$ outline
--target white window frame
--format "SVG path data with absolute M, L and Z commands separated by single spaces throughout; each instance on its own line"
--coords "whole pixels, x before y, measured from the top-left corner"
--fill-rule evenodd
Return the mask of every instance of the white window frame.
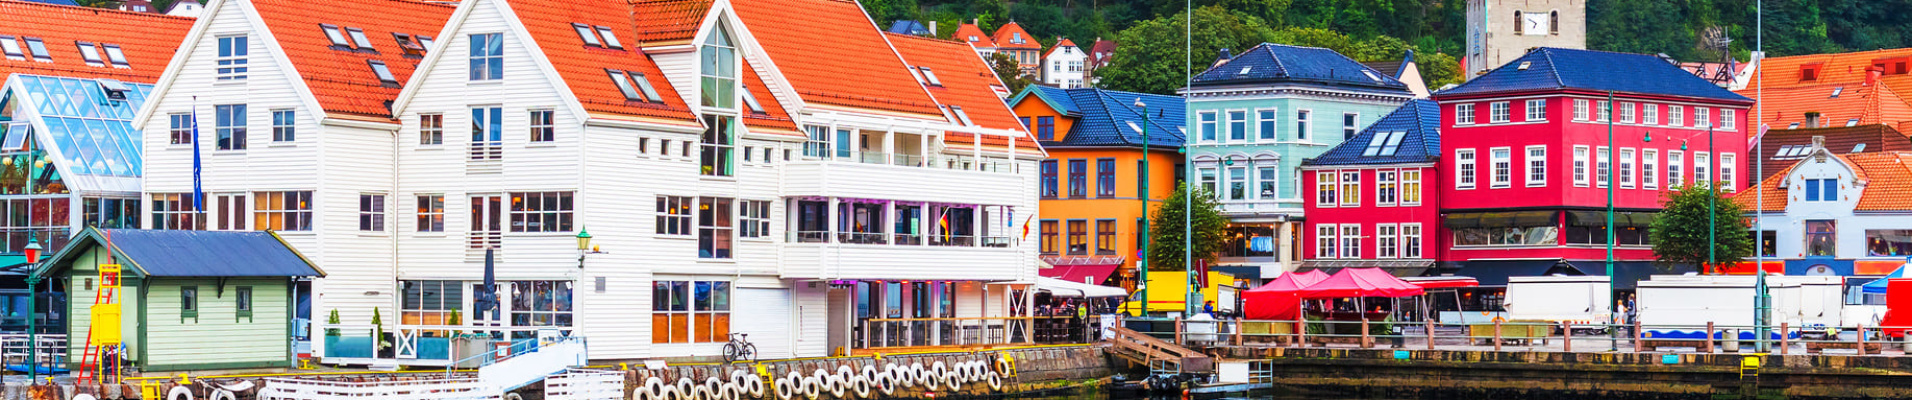
M 1684 106 L 1678 105 L 1668 105 L 1667 124 L 1668 126 L 1677 127 L 1683 126 L 1684 112 Z
M 1695 106 L 1693 110 L 1694 122 L 1693 128 L 1705 128 L 1713 126 L 1713 122 L 1711 119 L 1711 109 L 1708 108 Z
M 1275 142 L 1279 140 L 1278 132 L 1279 114 L 1277 108 L 1260 108 L 1254 110 L 1254 125 L 1256 128 L 1256 134 L 1251 141 L 1264 142 Z M 1265 116 L 1274 116 L 1274 118 L 1262 118 Z
M 1720 108 L 1720 118 L 1719 129 L 1729 131 L 1735 130 L 1736 126 L 1736 111 L 1738 110 L 1727 108 Z
M 1475 111 L 1473 103 L 1460 103 L 1455 105 L 1455 117 L 1456 125 L 1470 125 L 1475 124 Z
M 1718 169 L 1718 180 L 1721 186 L 1721 191 L 1730 193 L 1736 191 L 1737 184 L 1736 163 L 1736 153 L 1723 152 L 1718 154 L 1717 171 Z
M 221 82 L 242 81 L 247 78 L 250 37 L 244 35 L 216 37 L 216 45 L 225 45 L 228 51 L 224 53 L 216 53 L 216 80 Z
M 1590 147 L 1585 145 L 1576 145 L 1572 147 L 1572 175 L 1573 186 L 1578 187 L 1589 187 L 1591 180 L 1591 160 L 1589 159 L 1591 152 Z
M 1588 121 L 1590 117 L 1589 104 L 1589 100 L 1585 99 L 1573 99 L 1573 121 Z
M 1608 100 L 1598 100 L 1596 103 L 1596 122 L 1610 122 L 1614 111 L 1612 102 Z
M 1618 154 L 1619 159 L 1618 161 L 1620 169 L 1617 172 L 1620 188 L 1625 189 L 1631 189 L 1635 188 L 1636 181 L 1635 176 L 1635 171 L 1637 151 L 1633 148 L 1621 147 Z
M 1524 122 L 1541 122 L 1546 121 L 1546 111 L 1547 99 L 1527 99 L 1524 105 Z
M 1296 120 L 1297 126 L 1295 140 L 1300 141 L 1310 141 L 1312 109 L 1297 109 Z
M 1646 103 L 1641 106 L 1643 107 L 1642 114 L 1642 124 L 1649 125 L 1655 125 L 1659 124 L 1659 104 Z
M 1338 205 L 1339 198 L 1338 187 L 1339 189 L 1338 174 L 1334 171 L 1318 171 L 1316 174 L 1316 187 L 1317 207 L 1332 208 Z
M 1594 149 L 1594 173 L 1593 180 L 1596 188 L 1607 188 L 1611 183 L 1611 176 L 1613 166 L 1611 149 L 1606 146 L 1596 146 Z
M 1637 123 L 1636 103 L 1630 102 L 1622 102 L 1620 112 L 1621 113 L 1619 122 L 1624 123 Z
M 1361 233 L 1362 228 L 1361 224 L 1340 224 L 1340 255 L 1342 259 L 1360 259 L 1363 257 L 1361 253 L 1361 243 L 1364 238 Z
M 1225 135 L 1222 131 L 1221 116 L 1217 111 L 1200 111 L 1198 114 L 1198 141 L 1205 143 L 1212 143 L 1220 141 Z M 1213 137 L 1209 136 L 1210 132 L 1213 132 Z
M 1359 133 L 1360 126 L 1359 123 L 1360 114 L 1358 113 L 1348 112 L 1350 113 L 1344 113 L 1343 120 L 1343 139 L 1344 141 L 1352 138 Z
M 1547 147 L 1544 145 L 1530 145 L 1525 148 L 1525 173 L 1525 187 L 1545 187 L 1547 182 Z
M 1244 109 L 1230 109 L 1225 111 L 1224 116 L 1224 133 L 1219 137 L 1222 141 L 1230 143 L 1245 143 L 1253 140 L 1248 131 L 1249 123 L 1248 110 Z M 1233 139 L 1236 134 L 1240 134 L 1241 140 Z M 1235 129 L 1239 122 L 1239 129 Z
M 1398 171 L 1391 169 L 1380 169 L 1375 171 L 1376 184 L 1375 201 L 1375 205 L 1379 207 L 1389 207 L 1396 206 L 1399 202 L 1399 197 Z
M 1641 185 L 1642 189 L 1655 190 L 1659 189 L 1659 160 L 1659 149 L 1647 148 L 1641 150 Z
M 1316 224 L 1316 258 L 1321 259 L 1335 259 L 1339 258 L 1339 227 L 1335 224 Z
M 1490 188 L 1508 188 L 1512 186 L 1513 176 L 1512 156 L 1511 147 L 1494 147 L 1489 148 L 1490 154 Z
M 1398 178 L 1400 189 L 1396 192 L 1399 197 L 1401 206 L 1417 206 L 1421 203 L 1422 191 L 1421 179 L 1422 169 L 1402 169 Z
M 1667 175 L 1666 184 L 1669 189 L 1676 190 L 1686 183 L 1686 174 L 1683 170 L 1684 166 L 1684 152 L 1680 150 L 1669 150 L 1667 157 Z
M 1340 200 L 1339 205 L 1342 207 L 1360 207 L 1362 200 L 1360 194 L 1362 193 L 1361 186 L 1362 173 L 1361 170 L 1345 170 L 1339 172 L 1340 178 L 1340 186 L 1339 190 Z
M 1402 259 L 1418 259 L 1422 258 L 1423 250 L 1424 246 L 1422 224 L 1418 223 L 1402 223 L 1399 228 L 1401 238 L 1400 242 L 1401 250 L 1400 254 Z
M 1376 259 L 1394 259 L 1399 258 L 1399 224 L 1376 224 L 1375 236 L 1377 253 Z
M 1704 188 L 1710 186 L 1715 178 L 1711 169 L 1712 161 L 1711 159 L 1712 155 L 1708 152 L 1701 152 L 1697 151 L 1693 153 L 1693 171 L 1691 175 L 1697 186 Z
M 1507 101 L 1490 102 L 1490 123 L 1506 123 L 1511 122 L 1511 102 Z
M 1456 189 L 1466 190 L 1467 189 L 1474 189 L 1477 185 L 1476 154 L 1475 149 L 1469 148 L 1465 149 L 1455 149 L 1456 166 L 1455 171 L 1455 179 Z

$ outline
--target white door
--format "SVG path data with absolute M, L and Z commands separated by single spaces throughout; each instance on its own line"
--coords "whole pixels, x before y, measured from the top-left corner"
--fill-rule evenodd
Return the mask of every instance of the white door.
M 791 314 L 789 289 L 735 288 L 732 297 L 732 320 L 737 322 L 731 325 L 732 332 L 748 334 L 747 339 L 757 347 L 759 359 L 794 358 L 790 342 L 794 336 L 789 325 Z

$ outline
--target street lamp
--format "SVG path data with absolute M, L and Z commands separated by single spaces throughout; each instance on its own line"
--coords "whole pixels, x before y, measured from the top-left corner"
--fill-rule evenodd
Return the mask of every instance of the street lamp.
M 1141 241 L 1138 245 L 1139 249 L 1136 264 L 1135 273 L 1140 284 L 1138 290 L 1142 304 L 1141 316 L 1147 316 L 1149 300 L 1147 295 L 1148 277 L 1147 264 L 1149 247 L 1152 242 L 1150 229 L 1149 202 L 1150 191 L 1149 168 L 1150 148 L 1152 144 L 1150 139 L 1149 130 L 1152 120 L 1149 116 L 1146 103 L 1138 96 L 1133 105 L 1141 111 L 1141 115 L 1144 121 L 1141 132 L 1143 143 L 1141 165 L 1141 192 L 1139 196 L 1141 201 L 1142 220 L 1140 228 L 1141 232 Z
M 37 344 L 37 298 L 38 264 L 43 248 L 37 240 L 37 235 L 29 235 L 29 241 L 23 250 L 30 272 L 27 280 L 28 292 L 27 316 L 29 341 L 26 362 L 29 372 L 29 383 L 36 381 L 38 368 L 37 358 L 39 351 Z
M 585 256 L 592 254 L 603 254 L 605 253 L 594 247 L 591 244 L 593 237 L 586 229 L 580 227 L 579 233 L 576 236 L 577 248 L 579 255 L 579 264 L 578 266 L 581 270 L 584 266 Z

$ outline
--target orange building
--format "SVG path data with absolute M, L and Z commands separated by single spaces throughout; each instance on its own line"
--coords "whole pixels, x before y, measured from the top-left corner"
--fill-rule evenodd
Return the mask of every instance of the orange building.
M 1134 287 L 1136 263 L 1144 218 L 1143 187 L 1144 129 L 1147 133 L 1147 194 L 1150 210 L 1170 195 L 1182 179 L 1182 156 L 1177 152 L 1184 140 L 1183 100 L 1179 97 L 1102 90 L 1090 88 L 1068 89 L 1032 85 L 1008 102 L 1015 113 L 1048 151 L 1048 158 L 1040 164 L 1038 192 L 1041 200 L 1038 226 L 1039 248 L 1044 261 L 1056 267 L 1041 271 L 1043 275 L 1073 281 Z

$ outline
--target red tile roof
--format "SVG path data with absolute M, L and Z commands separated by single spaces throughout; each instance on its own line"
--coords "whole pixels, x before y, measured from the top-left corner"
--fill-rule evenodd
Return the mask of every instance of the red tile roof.
M 1863 152 L 1912 151 L 1912 139 L 1890 126 L 1881 124 L 1809 129 L 1775 129 L 1768 132 L 1762 140 L 1764 147 L 1759 162 L 1763 163 L 1763 172 L 1768 176 L 1784 172 L 1799 159 L 1791 157 L 1776 159 L 1780 151 L 1787 146 L 1800 146 L 1811 147 L 1814 137 L 1825 137 L 1824 146 L 1836 154 L 1848 154 L 1859 148 Z
M 742 122 L 757 132 L 788 134 L 801 137 L 805 135 L 797 127 L 785 109 L 770 91 L 754 67 L 746 60 L 744 64 L 743 73 L 745 95 L 755 99 L 764 109 L 763 113 L 748 112 L 748 106 L 739 109 L 747 112 L 743 114 Z
M 1774 130 L 1787 129 L 1794 123 L 1800 123 L 1802 127 L 1807 126 L 1807 113 L 1818 113 L 1818 126 L 1845 126 L 1850 119 L 1859 118 L 1858 124 L 1898 123 L 1912 120 L 1912 106 L 1889 86 L 1881 84 L 1868 85 L 1861 83 L 1836 83 L 1768 88 L 1763 94 L 1760 121 L 1769 124 Z M 1741 95 L 1751 95 L 1751 92 L 1741 91 Z M 1839 93 L 1838 97 L 1832 97 L 1835 92 Z
M 624 0 L 515 0 L 513 10 L 566 84 L 589 113 L 672 119 L 688 121 L 694 119 L 685 103 L 649 56 L 634 48 L 631 16 L 620 11 L 631 9 Z M 629 101 L 608 74 L 607 69 L 641 73 L 662 98 L 662 102 Z M 587 46 L 572 23 L 610 27 L 624 49 L 615 49 L 602 46 Z
M 711 0 L 637 0 L 629 4 L 630 18 L 634 18 L 638 31 L 635 38 L 645 47 L 666 44 L 686 43 L 694 37 L 711 5 Z
M 882 34 L 856 2 L 842 0 L 736 0 L 734 9 L 795 92 L 809 103 L 922 115 L 941 115 L 934 101 L 920 88 Z
M 998 48 L 1007 49 L 1040 49 L 1041 45 L 1025 30 L 1018 23 L 1010 22 L 1001 26 L 995 33 L 992 38 Z M 1021 39 L 1021 43 L 1015 43 L 1015 38 L 1019 36 Z
M 1016 141 L 1018 148 L 1030 149 L 1039 147 L 1032 136 L 1027 133 L 1016 116 L 995 93 L 992 85 L 1001 85 L 1000 81 L 974 50 L 964 43 L 890 33 L 891 40 L 909 65 L 927 67 L 939 78 L 942 86 L 928 85 L 927 89 L 937 101 L 946 106 L 960 106 L 973 124 L 981 127 L 1023 132 L 1025 136 Z M 953 143 L 973 143 L 972 134 L 949 133 L 946 140 Z M 1000 137 L 984 136 L 983 145 L 1003 146 L 1008 141 Z
M 394 100 L 422 57 L 407 56 L 394 37 L 394 33 L 431 36 L 438 34 L 453 10 L 449 5 L 408 0 L 311 1 L 307 0 L 252 0 L 254 7 L 325 112 L 382 120 L 390 120 L 389 102 Z M 373 50 L 335 50 L 320 24 L 328 24 L 361 29 L 373 45 Z M 384 85 L 368 64 L 368 60 L 383 61 L 397 81 L 396 85 Z
M 1068 39 L 1065 38 L 1060 40 L 1057 44 L 1051 47 L 1048 52 L 1044 53 L 1042 57 L 1047 58 L 1060 49 L 1067 47 L 1078 47 L 1077 45 Z
M 1777 113 L 1792 118 L 1830 105 L 1826 98 L 1832 87 L 1845 86 L 1848 92 L 1860 89 L 1867 79 L 1867 69 L 1877 64 L 1886 68 L 1878 80 L 1894 94 L 1912 94 L 1912 48 L 1900 48 L 1844 53 L 1818 54 L 1761 59 L 1754 76 L 1744 89 L 1735 92 L 1752 98 L 1764 86 L 1766 97 L 1762 119 L 1769 119 Z M 1815 102 L 1773 101 L 1771 96 L 1787 88 L 1816 87 L 1824 89 Z M 1811 81 L 1804 79 L 1806 70 L 1814 71 Z M 1903 72 L 1898 68 L 1899 62 L 1905 62 L 1908 69 Z M 1883 121 L 1895 124 L 1904 120 L 1888 120 Z M 1784 128 L 1783 124 L 1774 124 L 1775 129 Z M 1845 116 L 1835 122 L 1843 125 Z M 1888 114 L 1885 118 L 1898 118 Z
M 29 54 L 24 37 L 40 37 L 53 59 L 51 63 L 33 61 L 31 54 L 24 60 L 0 59 L 0 82 L 13 73 L 19 73 L 82 78 L 104 78 L 143 83 L 157 82 L 195 20 L 191 18 L 174 17 L 161 14 L 128 12 L 115 10 L 56 5 L 22 1 L 0 0 L 0 36 L 9 36 Z M 92 67 L 84 62 L 76 42 L 86 42 L 98 45 L 117 45 L 125 54 L 129 68 L 117 68 L 110 66 Z M 100 57 L 107 57 L 102 48 Z
M 969 23 L 959 25 L 950 38 L 960 42 L 967 42 L 977 48 L 994 48 L 996 45 L 992 37 L 980 29 L 977 25 Z
M 1912 210 L 1912 152 L 1894 151 L 1890 152 L 1873 152 L 1853 154 L 1834 154 L 1834 158 L 1845 163 L 1856 172 L 1855 181 L 1863 182 L 1865 186 L 1855 207 L 1855 211 L 1893 211 Z M 1759 194 L 1764 200 L 1764 211 L 1784 211 L 1789 200 L 1787 189 L 1779 184 L 1789 175 L 1781 173 L 1763 180 L 1764 191 Z M 1748 190 L 1733 198 L 1749 209 L 1755 208 L 1753 191 Z

